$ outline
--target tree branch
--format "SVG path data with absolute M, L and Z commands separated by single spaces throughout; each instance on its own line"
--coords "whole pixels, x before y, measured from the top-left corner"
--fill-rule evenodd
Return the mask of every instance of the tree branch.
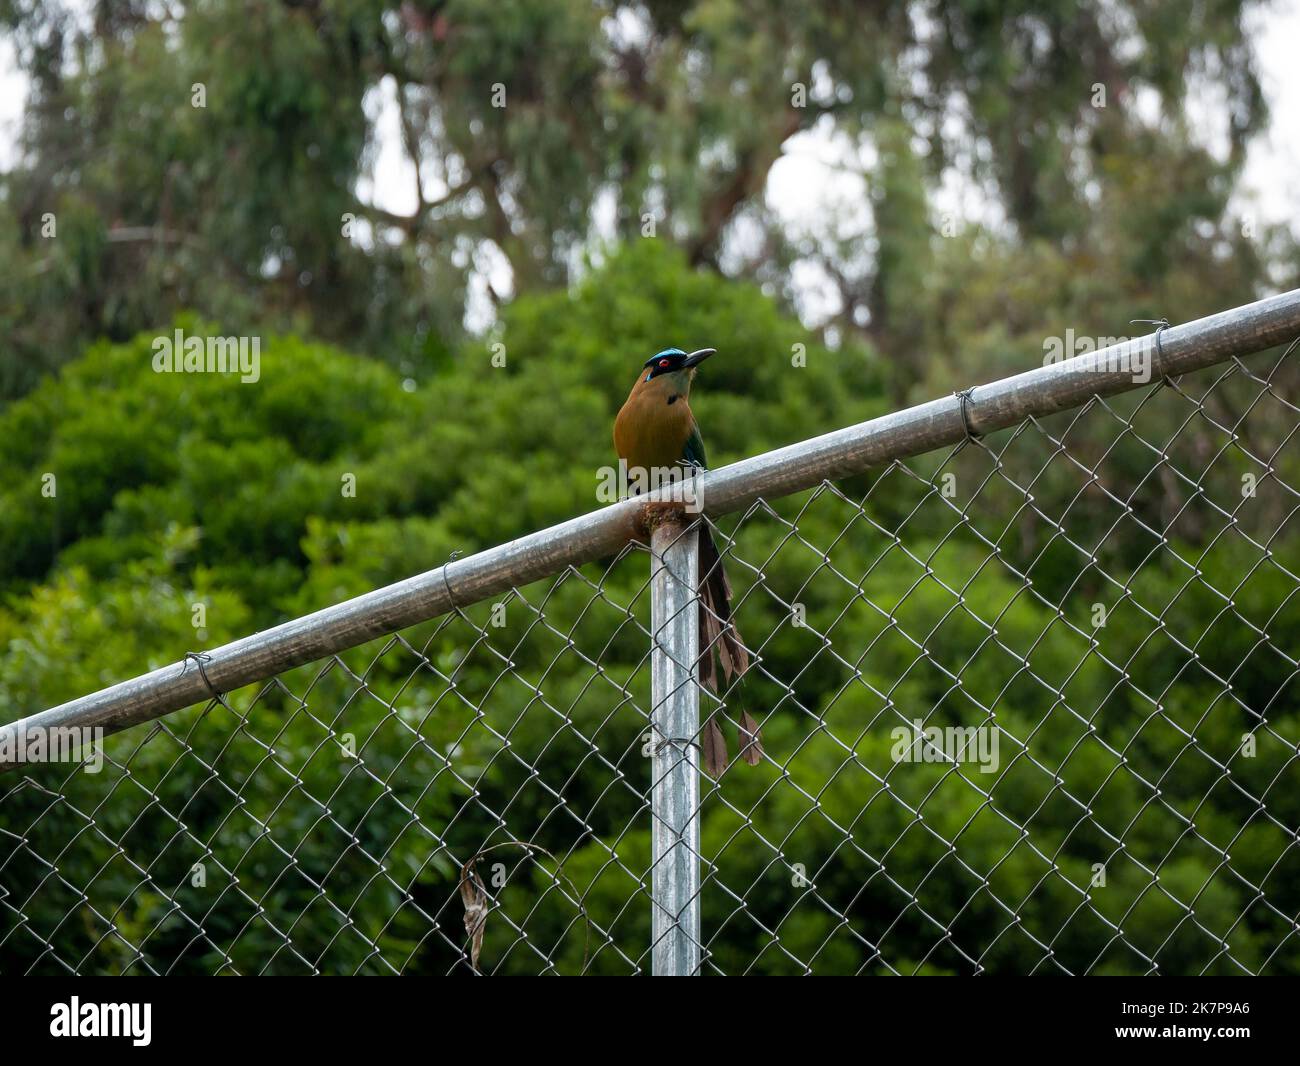
M 723 231 L 741 205 L 760 191 L 772 166 L 779 157 L 784 143 L 802 128 L 805 116 L 802 109 L 788 107 L 767 143 L 749 147 L 741 155 L 731 176 L 715 191 L 702 210 L 702 230 L 689 245 L 690 262 L 697 266 L 713 261 Z
M 412 237 L 423 224 L 430 212 L 453 201 L 476 186 L 476 181 L 471 178 L 460 183 L 434 199 L 427 200 L 422 197 L 416 211 L 411 215 L 404 215 L 389 211 L 375 205 L 367 204 L 358 199 L 354 201 L 359 214 L 374 218 L 387 225 L 401 229 L 408 237 Z

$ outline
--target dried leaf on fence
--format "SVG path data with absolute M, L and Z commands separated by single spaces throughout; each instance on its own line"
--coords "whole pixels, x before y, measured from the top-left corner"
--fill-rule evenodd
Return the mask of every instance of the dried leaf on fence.
M 756 721 L 747 711 L 741 710 L 738 728 L 741 747 L 740 755 L 746 763 L 752 766 L 758 765 L 764 752 L 762 747 L 760 730 Z
M 476 868 L 476 858 L 471 858 L 461 870 L 460 891 L 465 909 L 464 921 L 466 932 L 470 939 L 471 966 L 477 972 L 479 959 L 488 912 L 489 897 Z
M 715 779 L 719 778 L 726 769 L 728 764 L 727 746 L 724 737 L 715 716 L 708 719 L 703 728 L 701 742 L 704 766 L 707 773 Z
M 477 870 L 477 861 L 490 853 L 504 848 L 521 849 L 534 859 L 538 853 L 555 862 L 556 870 L 553 874 L 538 865 L 557 887 L 562 883 L 566 886 L 571 900 L 575 901 L 584 923 L 584 941 L 580 972 L 585 972 L 590 950 L 591 921 L 581 897 L 573 883 L 563 874 L 560 861 L 548 850 L 538 845 L 519 840 L 508 840 L 485 848 L 469 859 L 461 869 L 460 891 L 465 909 L 464 924 L 470 943 L 471 966 L 476 973 L 480 972 L 478 966 L 487 918 L 493 902 Z

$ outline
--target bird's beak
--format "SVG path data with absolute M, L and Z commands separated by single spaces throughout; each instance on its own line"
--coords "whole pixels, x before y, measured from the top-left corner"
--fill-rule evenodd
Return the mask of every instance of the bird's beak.
M 691 368 L 695 367 L 716 353 L 716 349 L 710 348 L 705 348 L 693 352 L 689 354 L 683 363 L 683 368 Z

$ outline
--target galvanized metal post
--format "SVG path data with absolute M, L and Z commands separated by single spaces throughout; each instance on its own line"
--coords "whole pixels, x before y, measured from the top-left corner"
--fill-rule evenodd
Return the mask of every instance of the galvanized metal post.
M 651 541 L 652 555 L 651 606 L 653 647 L 651 656 L 652 746 L 652 973 L 657 976 L 690 976 L 699 974 L 701 951 L 700 928 L 700 873 L 699 764 L 696 737 L 699 727 L 699 693 L 695 675 L 699 639 L 696 588 L 698 536 L 679 516 L 667 517 L 654 528 Z

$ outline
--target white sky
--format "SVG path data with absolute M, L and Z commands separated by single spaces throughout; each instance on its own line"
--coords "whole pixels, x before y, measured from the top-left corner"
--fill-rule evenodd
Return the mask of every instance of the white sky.
M 1300 183 L 1296 180 L 1300 170 L 1300 64 L 1296 61 L 1300 47 L 1300 0 L 1283 0 L 1274 9 L 1253 20 L 1253 30 L 1263 88 L 1272 112 L 1271 125 L 1252 148 L 1244 175 L 1243 190 L 1256 197 L 1262 221 L 1289 221 L 1294 226 L 1300 219 Z
M 1250 18 L 1263 88 L 1272 112 L 1271 127 L 1252 144 L 1235 208 L 1262 223 L 1283 222 L 1296 226 L 1300 216 L 1300 64 L 1295 57 L 1300 43 L 1300 0 L 1279 0 Z M 767 203 L 793 233 L 814 232 L 839 209 L 864 220 L 866 199 L 864 182 L 842 166 L 856 163 L 853 147 L 815 130 L 793 138 L 769 175 L 766 193 Z M 372 93 L 366 104 L 377 125 L 378 150 L 370 176 L 359 183 L 358 193 L 363 200 L 396 213 L 409 214 L 415 207 L 413 167 L 402 153 L 391 81 Z M 12 42 L 0 37 L 0 167 L 11 164 L 15 155 L 15 139 L 25 94 L 25 80 L 15 66 Z M 969 219 L 983 215 L 989 204 L 977 191 L 951 181 L 936 195 L 935 211 Z M 795 272 L 803 316 L 813 325 L 829 310 L 819 297 L 819 280 L 812 271 Z M 466 322 L 474 329 L 489 325 L 491 313 L 482 277 L 472 289 Z M 1209 99 L 1190 103 L 1193 114 L 1203 113 L 1206 142 L 1216 143 L 1215 117 L 1223 112 Z M 490 258 L 478 265 L 499 291 L 510 291 L 508 266 Z M 432 180 L 425 194 L 434 197 L 444 190 Z

